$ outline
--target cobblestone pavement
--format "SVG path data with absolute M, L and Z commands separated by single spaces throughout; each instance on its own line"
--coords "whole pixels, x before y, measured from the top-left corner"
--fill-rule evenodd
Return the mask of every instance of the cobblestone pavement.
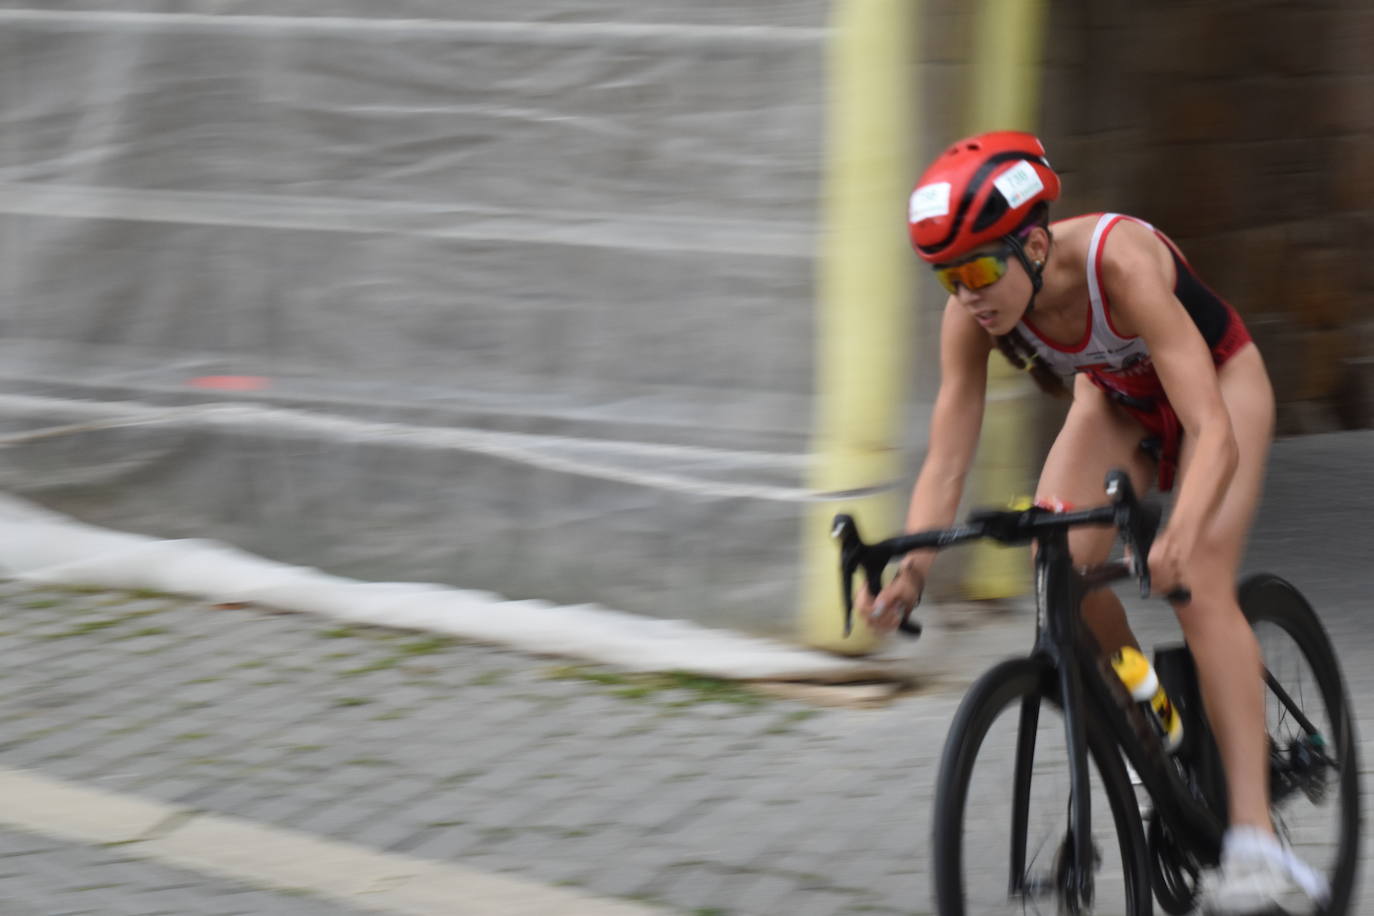
M 0 765 L 342 839 L 364 846 L 583 886 L 601 895 L 640 897 L 683 909 L 765 913 L 918 912 L 924 904 L 922 848 L 931 769 L 954 699 L 939 698 L 872 711 L 818 709 L 706 682 L 625 679 L 609 672 L 411 633 L 340 627 L 306 616 L 212 607 L 176 599 L 10 586 L 1 588 Z
M 415 633 L 339 626 L 315 617 L 216 607 L 185 599 L 0 584 L 0 767 L 36 770 L 47 776 L 495 873 L 656 903 L 683 914 L 929 914 L 928 823 L 935 766 L 962 686 L 956 677 L 879 709 L 820 708 L 682 676 L 639 677 Z M 0 895 L 7 913 L 348 914 L 346 907 L 182 871 L 139 859 L 137 845 L 98 849 L 0 830 Z M 1255 551 L 1262 560 L 1287 559 L 1325 614 L 1345 662 L 1361 730 L 1365 767 L 1374 759 L 1374 634 L 1361 609 L 1374 584 L 1362 522 L 1372 506 L 1368 488 L 1314 509 L 1314 495 L 1340 470 L 1319 462 L 1265 511 L 1273 519 L 1302 506 L 1331 522 L 1290 541 L 1262 540 Z M 1172 625 L 1156 607 L 1137 627 L 1148 640 L 1168 636 Z M 1014 641 L 987 633 L 988 657 Z M 1012 620 L 1018 647 L 1029 639 L 1029 622 Z M 990 659 L 968 657 L 969 675 Z M 1369 894 L 1354 912 L 1374 912 Z M 1333 518 L 1349 536 L 1332 538 Z
M 927 836 L 933 770 L 958 693 L 950 690 L 905 699 L 879 710 L 822 709 L 685 678 L 641 678 L 417 634 L 334 626 L 313 617 L 211 607 L 178 599 L 9 586 L 1 587 L 0 766 L 37 769 L 46 775 L 417 856 L 663 904 L 687 914 L 928 913 Z M 347 912 L 317 901 L 239 887 L 138 861 L 136 849 L 101 851 L 0 832 L 0 895 L 33 913 L 284 913 Z

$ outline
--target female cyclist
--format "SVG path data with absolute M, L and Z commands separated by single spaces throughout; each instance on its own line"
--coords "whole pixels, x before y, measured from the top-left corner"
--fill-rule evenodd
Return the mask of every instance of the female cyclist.
M 1174 607 L 1196 661 L 1207 713 L 1213 723 L 1229 785 L 1229 822 L 1220 869 L 1205 882 L 1204 911 L 1217 914 L 1269 913 L 1277 906 L 1305 909 L 1326 892 L 1321 878 L 1277 840 L 1269 815 L 1263 690 L 1259 646 L 1237 603 L 1235 584 L 1246 535 L 1259 498 L 1273 426 L 1274 398 L 1264 364 L 1238 313 L 1201 282 L 1171 240 L 1141 220 L 1115 214 L 1086 215 L 1048 223 L 1048 204 L 1059 197 L 1060 183 L 1036 137 L 1005 130 L 964 139 L 945 150 L 923 175 L 910 198 L 909 227 L 912 244 L 950 295 L 944 307 L 940 345 L 941 381 L 931 421 L 928 450 L 911 498 L 906 529 L 913 531 L 952 524 L 979 435 L 985 400 L 987 361 L 993 346 L 1044 389 L 1073 398 L 1040 476 L 1036 500 L 1085 506 L 1100 502 L 1108 469 L 1127 468 L 1139 493 L 1155 480 L 1163 492 L 1178 487 L 1171 519 L 1147 557 L 1154 587 L 1161 595 L 1186 584 L 1192 601 Z M 935 553 L 910 553 L 875 601 L 860 595 L 860 609 L 880 633 L 893 629 L 918 603 Z M 1136 644 L 1117 596 L 1101 589 L 1084 601 L 1084 617 L 1105 651 Z M 1078 528 L 1071 533 L 1071 551 L 1080 565 L 1106 561 L 1115 532 Z

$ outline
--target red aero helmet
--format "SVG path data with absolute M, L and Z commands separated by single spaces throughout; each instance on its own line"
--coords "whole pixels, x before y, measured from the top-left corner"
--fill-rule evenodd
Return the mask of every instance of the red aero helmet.
M 911 241 L 920 258 L 932 263 L 948 262 L 1018 229 L 1038 202 L 1056 201 L 1060 192 L 1060 180 L 1048 163 L 1042 143 L 1032 134 L 1016 131 L 996 131 L 960 140 L 940 155 L 921 177 L 910 197 L 908 222 Z

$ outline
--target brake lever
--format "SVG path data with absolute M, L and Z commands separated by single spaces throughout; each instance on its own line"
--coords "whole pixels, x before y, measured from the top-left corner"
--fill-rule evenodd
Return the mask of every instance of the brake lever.
M 1131 563 L 1139 583 L 1141 598 L 1148 598 L 1151 590 L 1148 558 L 1154 535 L 1159 523 L 1160 514 L 1158 510 L 1141 504 L 1136 496 L 1128 475 L 1119 469 L 1114 469 L 1108 472 L 1105 483 L 1106 494 L 1114 507 L 1114 521 L 1130 553 Z
M 882 590 L 882 574 L 891 558 L 891 552 L 878 545 L 868 545 L 863 542 L 852 516 L 845 514 L 835 515 L 831 531 L 831 537 L 839 542 L 841 557 L 841 584 L 844 601 L 844 636 L 848 637 L 853 631 L 853 575 L 862 568 L 871 595 L 876 597 Z M 904 621 L 900 626 L 903 632 L 920 634 L 919 623 Z
M 1115 521 L 1131 553 L 1131 563 L 1138 578 L 1141 598 L 1149 598 L 1152 590 L 1149 562 L 1149 554 L 1160 525 L 1162 511 L 1159 507 L 1139 501 L 1126 473 L 1117 469 L 1108 472 L 1105 491 L 1115 508 Z M 1166 600 L 1175 604 L 1188 604 L 1192 597 L 1189 588 L 1178 586 L 1165 595 Z

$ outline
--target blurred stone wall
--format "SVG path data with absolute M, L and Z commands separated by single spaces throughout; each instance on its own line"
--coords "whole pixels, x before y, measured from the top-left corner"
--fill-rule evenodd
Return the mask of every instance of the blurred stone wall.
M 1242 312 L 1266 356 L 1279 398 L 1279 433 L 1292 434 L 1374 425 L 1374 260 L 1364 251 L 1374 228 L 1374 6 L 1363 0 L 1320 2 L 1245 0 L 1138 4 L 1124 0 L 1055 0 L 1047 33 L 1043 131 L 1055 165 L 1064 172 L 1066 195 L 1061 212 L 1116 209 L 1150 220 L 1174 238 L 1207 281 Z

